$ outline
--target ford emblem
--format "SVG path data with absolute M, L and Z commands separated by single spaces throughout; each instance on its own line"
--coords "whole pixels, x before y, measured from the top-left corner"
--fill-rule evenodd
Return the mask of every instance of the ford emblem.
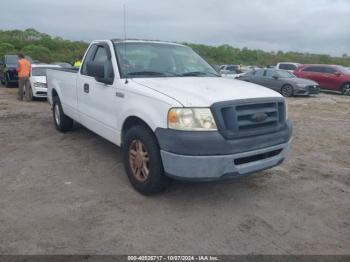
M 265 121 L 268 117 L 269 116 L 265 113 L 260 112 L 255 114 L 250 118 L 250 119 L 255 122 L 261 122 Z

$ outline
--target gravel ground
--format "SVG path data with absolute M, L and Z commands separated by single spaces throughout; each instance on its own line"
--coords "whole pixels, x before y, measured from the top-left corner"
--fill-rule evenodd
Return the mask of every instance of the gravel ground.
M 332 94 L 321 94 L 317 97 L 288 99 L 290 117 L 294 124 L 294 140 L 289 159 L 281 166 L 239 180 L 211 183 L 186 183 L 174 182 L 165 193 L 151 197 L 144 197 L 134 191 L 129 184 L 123 168 L 120 149 L 79 125 L 70 133 L 60 134 L 54 128 L 49 106 L 45 101 L 21 102 L 16 101 L 16 89 L 0 87 L 0 254 L 209 254 L 350 254 L 350 98 Z

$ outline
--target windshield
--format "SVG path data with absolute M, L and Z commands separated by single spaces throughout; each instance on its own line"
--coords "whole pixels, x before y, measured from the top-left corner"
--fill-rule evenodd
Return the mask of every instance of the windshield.
M 32 68 L 32 76 L 46 76 L 47 69 L 53 69 L 58 67 L 38 67 L 36 68 Z
M 217 72 L 203 59 L 190 48 L 178 45 L 158 43 L 140 43 L 131 42 L 127 43 L 116 43 L 115 45 L 122 78 L 129 77 L 174 77 L 197 76 L 219 76 Z
M 295 78 L 296 76 L 292 73 L 288 71 L 280 70 L 279 69 L 278 74 L 281 78 Z

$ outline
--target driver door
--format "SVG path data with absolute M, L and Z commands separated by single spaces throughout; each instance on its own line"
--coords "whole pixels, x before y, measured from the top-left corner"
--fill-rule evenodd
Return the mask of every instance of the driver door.
M 283 82 L 277 77 L 279 77 L 277 72 L 278 71 L 269 69 L 265 71 L 267 72 L 266 73 L 264 79 L 264 86 L 265 86 L 274 90 L 280 92 L 281 87 L 283 86 Z
M 84 125 L 96 133 L 117 144 L 117 138 L 120 132 L 117 128 L 117 120 L 123 100 L 116 96 L 116 94 L 118 87 L 118 81 L 115 80 L 115 69 L 112 62 L 110 45 L 106 44 L 101 45 L 97 44 L 91 46 L 88 55 L 81 68 L 81 74 L 77 81 L 77 86 L 78 106 L 82 124 Z M 94 62 L 104 64 L 105 72 L 105 76 L 113 79 L 112 84 L 107 84 L 99 82 L 93 77 L 89 75 L 87 68 L 87 63 Z

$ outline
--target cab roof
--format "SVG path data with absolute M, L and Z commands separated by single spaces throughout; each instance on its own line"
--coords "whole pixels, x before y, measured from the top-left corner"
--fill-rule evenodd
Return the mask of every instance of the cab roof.
M 185 48 L 185 45 L 177 43 L 166 41 L 155 40 L 137 39 L 112 39 L 110 40 L 114 43 L 151 43 L 164 44 L 180 46 L 184 46 Z

